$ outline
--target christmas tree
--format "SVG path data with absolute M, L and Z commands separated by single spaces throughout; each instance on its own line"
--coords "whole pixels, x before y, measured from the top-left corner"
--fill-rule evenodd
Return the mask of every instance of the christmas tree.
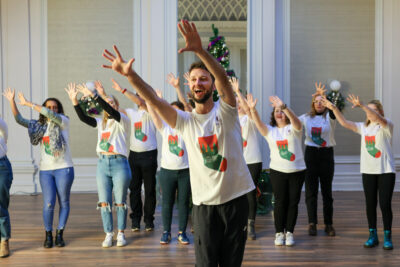
M 210 37 L 210 42 L 207 49 L 210 53 L 213 56 L 217 59 L 219 63 L 223 66 L 229 77 L 236 77 L 234 71 L 231 69 L 229 69 L 230 61 L 230 55 L 229 50 L 225 42 L 225 38 L 223 36 L 219 36 L 218 33 L 218 28 L 214 27 L 214 24 L 212 24 L 212 28 L 214 35 L 213 37 Z M 218 101 L 218 93 L 215 89 L 213 97 L 214 101 Z

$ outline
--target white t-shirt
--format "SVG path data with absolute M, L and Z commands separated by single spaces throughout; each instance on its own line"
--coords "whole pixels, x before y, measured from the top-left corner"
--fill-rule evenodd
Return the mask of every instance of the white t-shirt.
M 129 136 L 130 132 L 130 121 L 128 117 L 124 113 L 120 112 L 121 118 L 119 122 L 113 119 L 108 119 L 106 126 L 103 130 L 103 118 L 96 118 L 97 124 L 96 128 L 98 129 L 98 141 L 96 149 L 97 154 L 100 154 L 102 152 L 110 152 L 123 155 L 128 158 L 128 150 L 126 141 Z
M 161 166 L 162 168 L 172 170 L 179 170 L 189 168 L 187 153 L 186 147 L 184 142 L 181 136 L 173 129 L 170 126 L 163 122 L 163 127 L 159 130 L 162 137 L 162 147 Z
M 357 131 L 361 136 L 361 148 L 360 169 L 361 173 L 372 174 L 395 173 L 394 159 L 392 149 L 393 123 L 387 119 L 387 126 L 383 127 L 377 123 L 370 123 L 367 128 L 364 122 L 356 122 Z
M 252 120 L 246 115 L 239 118 L 240 122 L 242 136 L 243 152 L 244 157 L 246 164 L 250 164 L 262 162 L 261 145 L 261 141 L 259 137 L 258 131 L 255 124 L 253 120 Z
M 69 127 L 70 123 L 69 118 L 61 114 L 58 114 L 61 118 L 62 121 L 60 126 L 62 135 L 65 141 L 65 153 L 61 156 L 55 156 L 49 145 L 50 139 L 49 134 L 49 130 L 51 126 L 50 124 L 54 124 L 54 122 L 49 122 L 45 133 L 40 144 L 40 152 L 41 156 L 40 163 L 40 170 L 44 171 L 47 170 L 52 170 L 66 168 L 73 166 L 70 150 L 69 143 Z
M 7 153 L 7 146 L 8 132 L 8 128 L 6 122 L 2 119 L 0 117 L 0 158 L 5 157 Z
M 190 113 L 177 110 L 178 114 L 175 128 L 180 132 L 185 142 L 188 151 L 188 155 L 190 170 L 190 176 L 193 201 L 194 205 L 217 205 L 222 204 L 252 191 L 255 187 L 251 177 L 247 166 L 243 157 L 242 140 L 239 123 L 237 109 L 229 105 L 223 101 L 215 102 L 213 108 L 208 114 L 200 114 L 196 113 L 195 109 Z
M 318 147 L 332 147 L 336 145 L 334 137 L 334 132 L 336 124 L 336 120 L 331 119 L 328 112 L 324 115 L 316 115 L 313 117 L 307 114 L 303 114 L 303 115 L 299 117 L 300 121 L 303 123 L 305 131 L 305 145 L 309 146 Z
M 300 171 L 306 169 L 303 155 L 302 146 L 302 130 L 297 130 L 291 125 L 293 124 L 289 124 L 282 128 L 266 125 L 268 128 L 268 134 L 263 137 L 267 140 L 270 150 L 270 168 L 280 172 L 289 173 Z
M 126 109 L 126 112 L 131 122 L 130 148 L 131 151 L 138 152 L 144 152 L 153 150 L 157 149 L 156 128 L 152 120 L 150 115 L 145 110 Z

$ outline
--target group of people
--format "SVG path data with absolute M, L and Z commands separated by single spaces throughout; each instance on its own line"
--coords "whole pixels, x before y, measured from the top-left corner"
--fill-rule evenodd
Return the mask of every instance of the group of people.
M 293 233 L 296 223 L 302 187 L 305 183 L 310 236 L 317 235 L 317 203 L 319 183 L 321 187 L 325 230 L 328 236 L 334 236 L 332 185 L 334 171 L 335 121 L 361 135 L 361 165 L 370 235 L 364 246 L 371 247 L 378 245 L 376 208 L 378 195 L 384 223 L 384 249 L 392 249 L 391 234 L 392 213 L 391 202 L 395 180 L 394 160 L 391 145 L 393 130 L 393 123 L 384 117 L 382 105 L 376 100 L 363 104 L 357 96 L 350 95 L 348 99 L 355 107 L 359 107 L 367 114 L 367 121 L 357 123 L 346 120 L 340 110 L 326 98 L 324 87 L 317 83 L 310 112 L 299 117 L 276 96 L 269 97 L 273 110 L 268 125 L 261 120 L 256 108 L 257 101 L 250 93 L 243 97 L 237 79 L 229 79 L 223 67 L 203 47 L 195 25 L 183 20 L 177 26 L 187 45 L 177 52 L 193 51 L 201 61 L 192 64 L 186 77 L 194 106 L 189 105 L 179 88 L 179 79 L 169 74 L 168 81 L 177 89 L 179 101 L 169 103 L 137 74 L 132 67 L 134 60 L 124 61 L 117 47 L 113 47 L 114 53 L 104 49 L 103 57 L 111 63 L 102 67 L 112 69 L 126 78 L 137 93 L 123 88 L 113 79 L 113 88 L 138 106 L 137 110 L 120 108 L 117 98 L 106 93 L 101 83 L 96 82 L 96 90 L 90 90 L 87 86 L 71 84 L 65 89 L 80 120 L 98 131 L 96 151 L 99 156 L 96 177 L 98 192 L 98 203 L 106 236 L 101 245 L 106 248 L 113 246 L 113 227 L 112 208 L 116 210 L 118 225 L 117 246 L 126 246 L 125 232 L 127 217 L 127 195 L 130 188 L 132 231 L 140 231 L 142 216 L 146 231 L 154 230 L 155 192 L 155 176 L 157 169 L 157 151 L 156 130 L 162 137 L 161 169 L 159 177 L 162 193 L 162 210 L 163 232 L 160 243 L 167 244 L 171 241 L 171 225 L 173 206 L 177 192 L 177 204 L 179 208 L 179 224 L 178 241 L 183 244 L 190 243 L 186 234 L 190 196 L 193 202 L 192 215 L 196 261 L 196 266 L 241 266 L 246 239 L 256 239 L 255 225 L 256 211 L 256 186 L 262 169 L 261 143 L 258 132 L 267 140 L 270 152 L 270 176 L 275 198 L 274 214 L 275 226 L 275 246 L 291 246 L 295 244 Z M 41 145 L 40 182 L 43 194 L 43 217 L 46 233 L 44 245 L 47 249 L 53 246 L 53 220 L 56 195 L 60 203 L 59 223 L 56 230 L 55 245 L 61 247 L 65 245 L 63 235 L 70 208 L 69 201 L 74 172 L 69 145 L 69 119 L 64 113 L 62 104 L 56 98 L 49 98 L 41 106 L 27 101 L 22 93 L 18 93 L 19 105 L 30 107 L 40 113 L 39 120 L 26 120 L 20 114 L 14 101 L 15 91 L 8 88 L 3 95 L 9 100 L 16 122 L 27 128 L 32 145 Z M 11 166 L 6 156 L 7 125 L 0 119 L 0 162 L 1 214 L 0 219 L 1 241 L 1 256 L 9 256 L 8 241 L 10 237 L 10 221 L 8 213 L 9 191 L 12 180 Z M 104 110 L 102 118 L 87 116 L 79 106 L 78 93 L 95 100 Z M 214 90 L 218 91 L 220 101 L 214 102 L 212 96 Z M 302 144 L 303 127 L 305 134 L 305 153 L 303 157 Z M 142 182 L 145 190 L 144 206 L 141 197 Z

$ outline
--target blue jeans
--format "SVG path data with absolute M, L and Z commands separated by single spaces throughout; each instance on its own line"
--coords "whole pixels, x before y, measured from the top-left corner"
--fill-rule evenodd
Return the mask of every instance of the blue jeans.
M 8 210 L 9 202 L 10 198 L 9 191 L 12 183 L 13 177 L 12 168 L 8 159 L 5 155 L 4 157 L 0 158 L 0 228 L 1 240 L 8 240 L 11 236 L 11 229 L 10 218 Z
M 112 193 L 114 190 L 114 195 L 118 224 L 118 230 L 125 230 L 126 227 L 127 211 L 126 201 L 127 193 L 131 179 L 131 172 L 127 158 L 121 155 L 100 155 L 98 162 L 96 179 L 97 181 L 98 195 L 99 199 L 98 206 L 101 210 L 104 232 L 109 233 L 113 231 L 112 204 Z M 102 203 L 106 203 L 106 206 L 102 206 Z
M 54 209 L 57 195 L 59 202 L 60 207 L 59 214 L 59 221 L 57 229 L 64 229 L 67 222 L 70 210 L 70 193 L 72 185 L 74 178 L 74 168 L 72 167 L 65 168 L 52 170 L 39 171 L 40 184 L 42 189 L 43 201 L 43 219 L 46 232 L 47 231 L 52 231 L 53 225 Z

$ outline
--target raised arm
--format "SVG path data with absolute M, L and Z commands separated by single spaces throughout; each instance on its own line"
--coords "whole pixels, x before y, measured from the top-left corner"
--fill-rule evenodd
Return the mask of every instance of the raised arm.
M 357 127 L 355 123 L 346 119 L 340 110 L 324 96 L 322 100 L 323 100 L 323 102 L 324 106 L 334 113 L 335 116 L 337 120 L 343 127 L 353 131 L 356 132 L 357 132 Z
M 325 87 L 326 86 L 320 83 L 322 82 L 317 83 L 319 82 L 315 82 L 315 86 L 316 90 L 314 94 L 312 95 L 313 97 L 317 95 L 325 96 L 326 91 Z
M 239 87 L 239 81 L 237 78 L 233 77 L 230 80 L 234 92 L 235 92 L 238 99 L 238 103 L 245 113 L 249 116 L 251 116 L 250 108 L 249 107 L 246 100 L 242 94 Z
M 113 79 L 111 79 L 111 80 L 113 84 L 112 86 L 116 91 L 121 93 L 131 101 L 137 105 L 139 107 L 143 107 L 141 108 L 147 109 L 145 102 L 138 96 L 134 93 L 126 89 L 124 89 Z
M 148 84 L 132 69 L 132 65 L 134 61 L 133 57 L 126 63 L 122 58 L 120 53 L 115 45 L 113 46 L 116 56 L 107 50 L 104 50 L 103 56 L 113 64 L 109 65 L 103 65 L 104 68 L 108 68 L 112 69 L 117 72 L 126 77 L 132 86 L 140 95 L 146 102 L 147 105 L 152 105 L 153 109 L 159 114 L 163 120 L 173 128 L 175 128 L 176 124 L 177 116 L 177 112 L 168 102 L 164 100 L 159 98 L 156 94 L 153 88 Z
M 247 94 L 247 101 L 245 100 L 249 108 L 250 112 L 250 116 L 253 121 L 254 121 L 256 126 L 258 130 L 262 136 L 266 136 L 268 133 L 268 128 L 262 121 L 260 117 L 256 108 L 257 99 L 254 99 L 252 95 L 251 93 Z
M 84 113 L 80 107 L 77 98 L 78 91 L 77 91 L 75 83 L 69 83 L 68 86 L 69 87 L 64 89 L 67 93 L 69 97 L 80 120 L 90 126 L 95 127 L 97 126 L 97 120 L 85 114 Z
M 288 107 L 283 102 L 279 97 L 275 96 L 270 96 L 269 99 L 271 103 L 271 105 L 275 108 L 280 108 L 282 112 L 286 113 L 285 114 L 289 119 L 293 127 L 297 130 L 301 130 L 302 128 L 302 124 L 301 122 L 294 112 Z
M 4 96 L 6 97 L 10 104 L 12 112 L 17 123 L 25 127 L 28 127 L 29 122 L 30 121 L 22 117 L 19 111 L 15 102 L 15 90 L 10 88 L 7 88 L 3 93 Z
M 152 107 L 151 104 L 148 108 L 148 111 L 151 117 L 154 124 L 158 130 L 161 130 L 163 127 L 163 122 L 159 115 Z M 156 92 L 159 97 L 162 98 L 162 94 L 160 90 L 156 89 Z
M 386 127 L 387 125 L 387 120 L 377 112 L 366 105 L 361 101 L 360 102 L 359 97 L 352 94 L 350 94 L 347 99 L 353 105 L 352 108 L 359 107 L 365 112 L 368 118 L 372 121 L 378 122 L 381 126 Z
M 96 101 L 98 102 L 105 112 L 107 112 L 110 117 L 115 120 L 119 122 L 120 122 L 121 115 L 119 111 L 115 109 L 107 102 L 102 98 L 108 99 L 107 98 L 107 96 L 104 90 L 104 88 L 101 90 L 103 91 L 98 94 L 97 94 L 89 89 L 88 89 L 86 85 L 82 84 L 81 85 L 77 87 L 80 92 L 91 97 Z M 104 96 L 102 97 L 101 96 L 102 94 Z
M 190 105 L 187 101 L 179 85 L 179 77 L 176 77 L 171 73 L 170 72 L 167 76 L 167 82 L 172 86 L 175 88 L 178 98 L 178 99 L 184 106 L 185 111 L 191 112 L 192 111 L 192 107 Z
M 210 72 L 215 78 L 215 85 L 219 95 L 222 100 L 234 108 L 236 105 L 236 100 L 230 83 L 227 74 L 225 70 L 219 62 L 210 54 L 202 47 L 201 40 L 194 23 L 190 23 L 186 20 L 182 20 L 181 23 L 178 23 L 178 28 L 180 32 L 185 40 L 186 46 L 178 51 L 180 53 L 187 51 L 193 51 L 205 65 Z

